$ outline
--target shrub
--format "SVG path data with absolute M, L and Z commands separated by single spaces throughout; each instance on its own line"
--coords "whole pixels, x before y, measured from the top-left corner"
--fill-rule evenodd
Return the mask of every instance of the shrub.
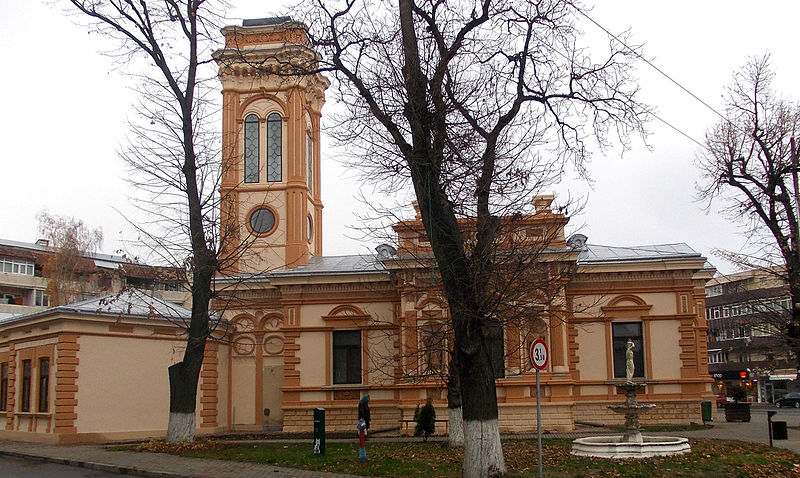
M 745 388 L 739 385 L 734 385 L 727 388 L 728 395 L 733 398 L 737 402 L 741 402 L 747 400 L 747 392 Z
M 431 399 L 427 399 L 425 405 L 420 408 L 418 404 L 414 417 L 416 421 L 415 436 L 423 436 L 423 440 L 426 441 L 429 436 L 434 434 L 435 430 L 435 424 L 436 416 L 434 407 L 433 407 Z

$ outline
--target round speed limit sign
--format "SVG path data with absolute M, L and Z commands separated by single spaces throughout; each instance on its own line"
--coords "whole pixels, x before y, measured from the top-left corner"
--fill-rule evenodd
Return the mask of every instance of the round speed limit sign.
M 546 368 L 548 357 L 548 350 L 545 342 L 541 339 L 535 339 L 530 346 L 530 359 L 532 364 L 535 369 L 540 371 Z

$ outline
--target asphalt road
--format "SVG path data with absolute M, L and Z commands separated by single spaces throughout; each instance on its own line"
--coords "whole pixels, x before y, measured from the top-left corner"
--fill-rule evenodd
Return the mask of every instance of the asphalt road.
M 123 476 L 106 472 L 64 465 L 27 460 L 5 457 L 0 457 L 0 478 L 45 478 L 49 477 L 66 478 L 109 478 Z

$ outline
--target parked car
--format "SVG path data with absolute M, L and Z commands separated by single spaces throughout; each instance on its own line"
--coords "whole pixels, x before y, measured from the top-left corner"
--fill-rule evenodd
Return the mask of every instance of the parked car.
M 716 402 L 717 408 L 722 408 L 725 404 L 727 402 L 732 402 L 733 400 L 732 398 L 723 396 L 719 396 L 716 398 Z
M 790 407 L 800 408 L 800 393 L 788 393 L 783 397 L 775 401 L 775 406 L 779 408 L 784 407 Z

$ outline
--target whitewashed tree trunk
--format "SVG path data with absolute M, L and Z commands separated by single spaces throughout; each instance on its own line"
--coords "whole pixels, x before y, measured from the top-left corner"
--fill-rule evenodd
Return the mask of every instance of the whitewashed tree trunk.
M 464 445 L 465 449 L 462 473 L 462 478 L 485 478 L 505 475 L 506 470 L 499 431 L 499 423 L 497 419 L 489 420 L 464 420 Z
M 166 438 L 167 443 L 177 443 L 189 441 L 189 442 L 194 441 L 195 433 L 195 413 L 186 413 L 170 412 Z
M 462 409 L 460 406 L 456 408 L 448 408 L 449 416 L 449 429 L 448 444 L 452 447 L 464 447 L 464 429 Z

